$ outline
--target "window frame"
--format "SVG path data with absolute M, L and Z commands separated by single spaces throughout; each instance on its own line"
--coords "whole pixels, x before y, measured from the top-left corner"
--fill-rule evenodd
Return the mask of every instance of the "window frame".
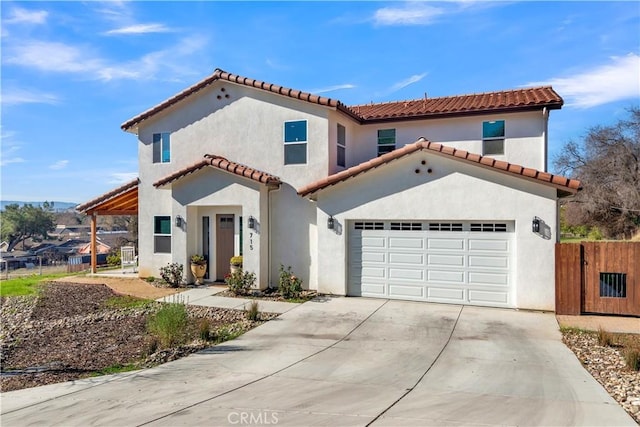
M 153 254 L 172 254 L 172 223 L 170 215 L 154 215 L 153 220 L 153 236 L 154 240 L 153 245 Z M 156 238 L 159 237 L 169 237 L 169 248 L 168 252 L 162 251 L 157 251 L 157 247 Z M 163 218 L 167 219 L 169 224 L 168 233 L 157 232 L 158 220 L 162 221 Z
M 499 120 L 490 120 L 482 122 L 482 155 L 486 156 L 505 155 L 506 126 L 506 122 L 503 118 Z M 486 130 L 484 126 L 499 123 L 497 122 L 502 122 L 502 135 L 492 136 L 486 136 L 485 132 Z M 497 151 L 493 146 L 492 150 L 488 150 L 488 145 L 499 141 L 501 142 L 501 150 Z
M 338 167 L 346 167 L 346 127 L 338 122 L 335 130 L 337 131 L 336 138 L 336 163 Z M 341 138 L 341 129 L 343 130 L 342 135 L 342 141 Z M 342 149 L 342 157 L 340 153 Z M 342 159 L 342 164 L 340 163 Z
M 288 120 L 284 121 L 283 126 L 283 161 L 284 165 L 306 165 L 308 162 L 308 130 L 309 128 L 307 119 L 300 119 L 298 120 Z M 305 140 L 287 141 L 287 123 L 305 123 Z M 287 162 L 287 147 L 296 145 L 304 145 L 304 162 Z
M 392 151 L 396 150 L 397 138 L 397 128 L 388 128 L 384 129 L 377 129 L 377 155 L 378 157 Z M 381 143 L 381 139 L 388 138 L 391 137 L 385 137 L 380 135 L 380 133 L 386 131 L 393 131 L 393 143 L 385 142 Z M 381 147 L 384 147 L 384 149 L 381 153 Z M 388 150 L 389 147 L 394 147 L 390 150 Z
M 157 132 L 152 134 L 152 163 L 157 164 L 162 164 L 171 163 L 171 132 Z M 159 147 L 158 158 L 156 158 L 156 147 Z M 165 161 L 165 155 L 164 157 L 165 149 L 168 154 L 168 157 Z

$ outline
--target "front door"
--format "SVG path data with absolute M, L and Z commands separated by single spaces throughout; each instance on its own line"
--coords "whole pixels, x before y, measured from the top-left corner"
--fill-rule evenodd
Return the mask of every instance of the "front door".
M 234 256 L 234 216 L 218 214 L 216 217 L 216 281 L 223 281 L 226 275 L 230 273 L 230 258 Z

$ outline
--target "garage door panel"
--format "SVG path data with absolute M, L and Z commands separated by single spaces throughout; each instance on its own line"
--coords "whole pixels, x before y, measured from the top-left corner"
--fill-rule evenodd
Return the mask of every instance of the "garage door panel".
M 473 284 L 503 285 L 506 286 L 508 285 L 508 275 L 505 273 L 496 273 L 474 272 L 469 272 L 469 283 Z
M 428 267 L 437 266 L 445 266 L 464 267 L 465 256 L 464 255 L 444 254 L 428 254 Z
M 464 239 L 452 239 L 432 238 L 428 238 L 427 241 L 428 249 L 436 250 L 440 249 L 441 250 L 464 250 Z
M 386 248 L 386 238 L 382 237 L 367 237 L 363 236 L 362 239 L 362 247 L 365 248 Z
M 385 293 L 385 284 L 380 284 L 363 282 L 362 287 L 362 296 L 382 297 L 386 296 Z
M 370 278 L 381 279 L 385 279 L 386 277 L 386 268 L 382 267 L 377 267 L 363 266 L 362 269 L 362 277 L 363 279 Z
M 362 260 L 362 263 L 382 263 L 382 264 L 386 263 L 387 258 L 387 254 L 383 252 L 363 252 L 361 255 L 360 259 Z
M 424 287 L 420 286 L 413 286 L 401 285 L 389 284 L 389 297 L 397 297 L 401 298 L 404 297 L 421 298 L 425 298 Z
M 425 277 L 424 270 L 420 269 L 398 268 L 389 268 L 389 279 L 404 279 L 424 281 Z
M 424 266 L 425 255 L 421 253 L 389 253 L 389 262 L 392 264 L 405 264 L 415 266 Z
M 455 289 L 447 288 L 433 287 L 429 286 L 427 289 L 427 298 L 432 300 L 452 302 L 463 303 L 465 302 L 465 291 L 462 289 Z
M 465 284 L 465 275 L 464 271 L 448 271 L 432 270 L 428 270 L 428 282 L 446 282 L 460 284 Z
M 469 298 L 470 302 L 475 303 L 479 303 L 491 305 L 498 304 L 508 304 L 508 294 L 505 292 L 497 292 L 485 291 L 469 290 Z
M 508 268 L 508 256 L 489 256 L 469 255 L 469 267 L 479 267 L 502 268 Z
M 502 252 L 507 253 L 509 250 L 509 245 L 507 240 L 501 239 L 500 240 L 494 239 L 485 239 L 469 238 L 469 252 L 477 251 L 481 251 Z
M 389 240 L 389 249 L 409 249 L 413 250 L 418 249 L 424 249 L 425 244 L 423 238 L 419 237 L 414 238 L 410 238 L 390 237 Z

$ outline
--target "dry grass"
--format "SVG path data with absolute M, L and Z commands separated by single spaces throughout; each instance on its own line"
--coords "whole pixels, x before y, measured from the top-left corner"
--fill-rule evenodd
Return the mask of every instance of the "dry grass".
M 157 299 L 177 293 L 180 289 L 162 288 L 156 287 L 142 279 L 136 278 L 99 277 L 75 276 L 62 278 L 55 280 L 60 282 L 82 284 L 104 284 L 119 294 L 135 296 L 135 297 L 149 299 Z

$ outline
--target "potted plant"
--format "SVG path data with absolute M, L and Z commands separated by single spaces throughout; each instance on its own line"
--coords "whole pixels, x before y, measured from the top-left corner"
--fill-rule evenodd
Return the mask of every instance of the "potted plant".
M 230 259 L 230 269 L 231 273 L 233 273 L 237 271 L 242 270 L 243 264 L 243 257 L 241 256 L 235 256 Z
M 196 279 L 196 284 L 200 285 L 204 284 L 203 279 L 206 273 L 207 269 L 207 262 L 203 255 L 196 254 L 191 256 L 190 260 L 191 262 L 190 268 L 193 275 Z

